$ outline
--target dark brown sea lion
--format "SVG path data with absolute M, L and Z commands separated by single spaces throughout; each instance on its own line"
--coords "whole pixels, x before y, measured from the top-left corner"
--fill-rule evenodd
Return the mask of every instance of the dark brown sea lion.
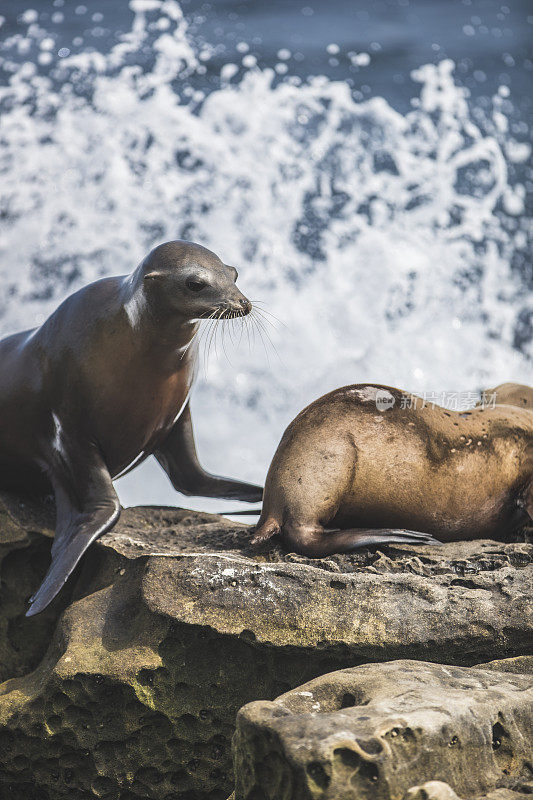
M 508 383 L 486 393 L 488 404 L 461 413 L 422 403 L 421 399 L 391 387 L 365 384 L 343 387 L 320 398 L 303 410 L 287 428 L 274 456 L 265 484 L 263 508 L 252 542 L 259 543 L 280 532 L 284 542 L 295 551 L 314 557 L 350 551 L 362 546 L 400 542 L 435 544 L 450 540 L 507 535 L 533 518 L 533 388 Z
M 53 489 L 58 510 L 51 566 L 27 614 L 39 613 L 56 595 L 90 544 L 117 521 L 121 508 L 111 481 L 154 453 L 176 489 L 184 494 L 254 501 L 261 499 L 262 489 L 258 486 L 208 474 L 200 466 L 196 453 L 188 399 L 195 372 L 195 337 L 201 317 L 234 318 L 248 314 L 252 306 L 235 285 L 237 272 L 204 247 L 179 240 L 157 246 L 130 275 L 100 279 L 68 297 L 40 327 L 13 335 L 0 342 L 0 488 L 43 494 Z

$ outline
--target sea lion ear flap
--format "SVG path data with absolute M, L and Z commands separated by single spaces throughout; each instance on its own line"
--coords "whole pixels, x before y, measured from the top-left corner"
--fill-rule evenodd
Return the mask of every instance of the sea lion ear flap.
M 165 273 L 160 271 L 154 270 L 156 271 L 150 271 L 149 273 L 145 274 L 143 280 L 147 281 L 151 281 L 163 278 L 165 275 Z

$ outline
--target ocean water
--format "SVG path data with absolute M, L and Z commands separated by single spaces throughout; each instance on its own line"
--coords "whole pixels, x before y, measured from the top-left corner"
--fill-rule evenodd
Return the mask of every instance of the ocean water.
M 240 269 L 239 287 L 266 312 L 244 326 L 220 325 L 204 354 L 191 405 L 201 461 L 213 472 L 261 482 L 283 430 L 305 403 L 345 383 L 375 381 L 421 392 L 471 392 L 509 380 L 529 383 L 533 380 L 531 239 L 532 227 L 531 105 L 533 10 L 528 2 L 405 0 L 374 2 L 176 2 L 172 0 L 134 0 L 130 2 L 4 2 L 0 49 L 0 334 L 38 325 L 67 294 L 102 275 L 129 273 L 154 244 L 177 237 L 200 242 Z M 166 503 L 213 510 L 236 505 L 179 496 L 152 459 L 116 484 L 123 504 Z

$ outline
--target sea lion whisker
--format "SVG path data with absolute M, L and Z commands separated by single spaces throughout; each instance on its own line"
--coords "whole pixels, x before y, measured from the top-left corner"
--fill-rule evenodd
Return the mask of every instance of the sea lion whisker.
M 207 318 L 202 318 L 201 322 L 206 324 L 200 325 L 199 329 L 195 334 L 193 338 L 197 339 L 196 340 L 199 345 L 203 337 L 204 338 L 206 331 L 208 328 L 209 317 L 205 317 Z
M 220 314 L 217 319 L 217 332 L 215 338 L 215 354 L 218 359 L 218 352 L 217 347 L 218 337 L 220 333 L 220 338 L 223 349 L 224 349 L 224 344 L 223 339 L 225 328 L 225 324 L 220 325 L 222 319 L 224 319 L 223 314 Z
M 201 322 L 209 323 L 208 322 L 213 319 L 213 317 L 217 310 L 213 310 L 208 316 L 201 318 Z M 202 332 L 205 332 L 207 325 L 203 325 L 205 326 L 201 326 L 202 330 Z
M 250 328 L 250 320 L 246 316 L 243 321 L 244 323 L 243 328 L 246 332 L 247 337 L 248 341 L 249 352 L 251 353 L 251 349 Z
M 269 330 L 266 325 L 268 321 L 261 317 L 256 317 L 258 323 L 262 328 L 268 340 L 275 351 L 277 352 L 277 350 L 271 338 Z
M 249 321 L 250 321 L 250 328 L 252 333 L 253 339 L 253 345 L 255 346 L 256 339 L 258 334 L 258 326 L 256 325 L 255 318 L 252 316 Z
M 239 335 L 237 345 L 237 347 L 240 347 L 241 345 L 245 329 L 245 321 L 244 323 L 245 318 L 243 317 L 242 323 L 241 323 L 239 331 Z
M 214 336 L 212 340 L 214 349 L 215 356 L 218 360 L 218 353 L 217 342 L 219 327 L 220 320 L 224 312 L 224 309 L 221 309 L 219 313 L 215 318 L 214 331 Z
M 286 323 L 266 308 L 258 308 L 257 305 L 263 305 L 265 301 L 254 300 L 249 302 L 251 302 L 254 310 L 261 312 L 270 316 L 279 323 L 287 329 Z
M 258 324 L 257 318 L 252 315 L 251 320 L 253 326 L 257 331 L 259 335 L 259 338 L 262 344 L 267 360 L 268 365 L 270 366 L 270 360 L 267 347 L 266 346 L 261 329 Z
M 231 318 L 229 315 L 231 312 L 226 309 L 222 309 L 216 320 L 216 328 L 217 328 L 214 341 L 215 353 L 218 359 L 218 351 L 217 347 L 218 341 L 218 336 L 220 332 L 220 343 L 225 356 L 229 363 L 232 364 L 227 354 L 224 338 L 225 333 L 226 329 L 226 325 L 224 324 L 220 327 L 219 323 L 223 320 L 225 321 Z
M 233 333 L 233 318 L 229 318 L 227 322 L 225 329 L 227 330 L 231 343 L 234 345 L 232 331 Z M 231 325 L 229 324 L 231 321 Z
M 215 319 L 213 336 L 212 339 L 212 345 L 215 358 L 218 359 L 217 341 L 218 331 L 218 319 Z
M 278 352 L 276 347 L 273 342 L 269 334 L 268 330 L 264 324 L 264 320 L 254 315 L 251 316 L 255 321 L 259 328 L 264 334 L 277 357 L 281 363 L 281 359 Z
M 187 352 L 193 343 L 196 342 L 199 346 L 205 327 L 206 326 L 198 326 L 189 343 L 185 346 L 183 350 L 183 355 Z M 202 318 L 201 321 L 207 320 L 213 315 L 210 315 L 206 318 Z
M 227 327 L 223 325 L 221 331 L 221 342 L 224 354 L 225 355 L 228 362 L 231 366 L 233 366 L 231 360 L 228 355 L 226 348 L 224 337 L 227 329 Z
M 206 324 L 202 328 L 201 334 L 198 341 L 198 347 L 202 343 L 205 347 L 212 327 L 213 321 L 212 317 L 210 317 L 205 320 Z
M 217 322 L 215 318 L 212 323 L 209 338 L 207 343 L 206 354 L 206 378 L 208 373 L 209 368 L 209 364 L 213 353 L 216 359 L 216 344 L 217 326 Z
M 206 335 L 204 343 L 204 351 L 203 355 L 204 367 L 204 376 L 207 381 L 208 373 L 209 354 L 210 348 L 210 341 L 213 334 L 214 325 L 216 325 L 213 318 L 209 323 L 209 329 Z
M 229 329 L 229 334 L 232 345 L 235 346 L 235 344 L 239 345 L 240 341 L 240 340 L 236 342 L 236 326 L 235 319 L 234 317 L 231 321 L 231 325 Z
M 207 332 L 204 343 L 204 375 L 207 380 L 208 371 L 209 355 L 211 347 L 211 343 L 214 333 L 216 326 L 215 314 L 217 313 L 218 309 L 216 309 L 213 314 L 209 320 L 208 332 Z
M 240 327 L 240 333 L 238 341 L 237 346 L 240 347 L 242 340 L 245 328 L 246 315 L 242 316 L 242 321 Z
M 255 311 L 257 315 L 259 315 L 266 325 L 270 325 L 275 331 L 276 327 L 272 321 L 267 317 L 266 317 L 264 312 L 262 309 L 256 308 Z M 283 323 L 279 323 L 284 325 L 284 327 L 288 327 Z
M 207 323 L 201 327 L 200 334 L 197 340 L 198 349 L 199 349 L 203 339 L 205 345 L 207 337 L 209 331 L 211 326 L 210 324 L 214 315 L 217 311 L 215 309 L 211 314 L 201 320 Z M 207 368 L 206 363 L 204 357 L 204 376 L 207 377 Z
M 216 320 L 213 318 L 210 322 L 209 330 L 208 334 L 206 338 L 204 354 L 205 362 L 205 375 L 207 379 L 209 359 L 212 343 L 213 336 L 216 329 Z

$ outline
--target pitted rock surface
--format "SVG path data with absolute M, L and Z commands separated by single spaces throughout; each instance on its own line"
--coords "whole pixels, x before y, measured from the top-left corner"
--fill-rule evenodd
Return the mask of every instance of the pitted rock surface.
M 433 660 L 472 664 L 486 656 L 521 654 L 533 627 L 533 608 L 530 600 L 533 587 L 533 544 L 521 543 L 506 544 L 492 541 L 458 542 L 436 547 L 395 546 L 314 560 L 282 551 L 278 545 L 260 554 L 249 546 L 249 528 L 216 516 L 175 509 L 148 508 L 127 510 L 117 527 L 97 544 L 129 559 L 149 556 L 141 589 L 150 610 L 192 624 L 208 625 L 221 633 L 240 634 L 244 628 L 259 642 L 309 647 L 338 641 L 353 648 L 362 660 L 409 655 Z M 253 616 L 256 625 L 247 625 Z
M 528 675 L 403 660 L 384 664 L 367 664 L 325 675 L 286 693 L 273 702 L 257 701 L 240 710 L 234 742 L 236 782 L 235 800 L 360 800 L 393 800 L 406 796 L 406 800 L 454 800 L 484 796 L 495 790 L 509 790 L 493 796 L 511 800 L 513 791 L 524 793 L 533 786 L 533 675 Z M 412 788 L 417 782 L 440 781 L 440 786 Z
M 440 781 L 429 781 L 420 786 L 412 787 L 405 796 L 404 800 L 461 800 L 449 785 Z M 526 782 L 520 782 L 515 790 L 504 788 L 497 789 L 477 797 L 473 800 L 530 800 L 533 790 L 533 783 L 528 781 Z
M 238 708 L 251 700 L 270 699 L 321 674 L 361 663 L 403 657 L 466 665 L 533 653 L 533 609 L 532 604 L 533 546 L 525 543 L 467 542 L 432 548 L 394 546 L 315 561 L 282 551 L 278 544 L 258 553 L 249 546 L 249 528 L 219 516 L 173 508 L 126 509 L 116 527 L 92 546 L 72 579 L 48 609 L 34 618 L 24 617 L 28 599 L 47 571 L 54 516 L 51 505 L 0 495 L 0 719 L 0 790 L 15 800 L 31 798 L 30 787 L 41 800 L 95 796 L 124 799 L 173 798 L 225 800 L 233 787 L 230 744 Z

